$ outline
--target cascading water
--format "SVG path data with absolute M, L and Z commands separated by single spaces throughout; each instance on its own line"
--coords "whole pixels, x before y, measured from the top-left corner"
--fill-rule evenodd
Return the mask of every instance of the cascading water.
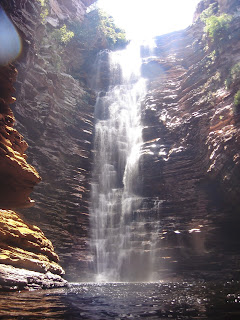
M 150 259 L 152 259 L 151 248 L 153 247 L 145 231 L 145 220 L 140 218 L 142 199 L 138 194 L 139 188 L 141 184 L 140 177 L 138 173 L 140 152 L 142 141 L 142 128 L 140 118 L 140 104 L 146 93 L 146 80 L 141 77 L 141 67 L 140 46 L 132 42 L 126 49 L 116 52 L 101 52 L 96 66 L 97 74 L 95 81 L 96 88 L 103 80 L 98 77 L 106 79 L 106 68 L 109 79 L 108 92 L 99 91 L 95 109 L 96 125 L 95 130 L 95 156 L 93 174 L 91 208 L 91 226 L 92 232 L 91 243 L 95 258 L 96 274 L 96 281 L 124 281 L 149 280 L 149 271 L 151 267 Z

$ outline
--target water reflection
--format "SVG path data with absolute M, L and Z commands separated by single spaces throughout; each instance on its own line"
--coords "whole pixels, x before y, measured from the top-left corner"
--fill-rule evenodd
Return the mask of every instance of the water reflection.
M 240 319 L 240 297 L 239 282 L 231 282 L 222 283 L 190 282 L 152 283 L 117 283 L 95 284 L 91 283 L 73 284 L 68 288 L 42 291 L 22 292 L 8 292 L 0 293 L 0 319 L 7 319 L 77 319 L 170 319 L 194 319 L 235 320 Z

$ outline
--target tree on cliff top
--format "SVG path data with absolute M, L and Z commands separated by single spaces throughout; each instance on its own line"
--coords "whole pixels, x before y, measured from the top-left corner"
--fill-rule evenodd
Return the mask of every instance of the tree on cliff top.
M 95 46 L 101 49 L 107 48 L 112 49 L 117 49 L 125 46 L 128 42 L 126 39 L 125 31 L 117 27 L 114 22 L 113 18 L 98 8 L 89 12 L 82 23 L 74 22 L 69 25 L 69 29 L 75 33 L 75 39 L 89 46 L 93 47 Z

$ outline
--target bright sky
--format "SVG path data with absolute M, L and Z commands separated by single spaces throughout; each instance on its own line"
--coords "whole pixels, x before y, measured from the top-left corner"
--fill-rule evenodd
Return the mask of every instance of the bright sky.
M 192 23 L 193 16 L 197 3 L 201 0 L 98 0 L 98 6 L 111 15 L 112 15 L 117 25 L 125 30 L 129 38 L 144 39 L 178 30 L 184 29 Z

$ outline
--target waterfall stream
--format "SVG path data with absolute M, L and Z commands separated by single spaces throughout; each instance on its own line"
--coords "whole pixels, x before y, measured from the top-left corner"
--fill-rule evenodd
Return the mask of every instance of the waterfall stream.
M 96 72 L 95 85 L 99 92 L 95 108 L 95 117 L 96 121 L 95 132 L 95 154 L 91 195 L 91 244 L 95 259 L 94 263 L 96 267 L 96 281 L 126 281 L 149 280 L 149 271 L 151 267 L 149 261 L 152 257 L 151 248 L 153 248 L 150 237 L 145 233 L 145 220 L 141 218 L 141 210 L 142 198 L 138 195 L 141 184 L 141 178 L 139 174 L 139 160 L 142 141 L 142 128 L 140 118 L 141 101 L 146 93 L 146 81 L 141 75 L 141 65 L 140 46 L 132 42 L 125 50 L 114 52 L 102 52 L 99 56 L 95 68 Z M 108 90 L 104 92 L 98 86 L 106 77 L 106 68 L 109 79 Z

